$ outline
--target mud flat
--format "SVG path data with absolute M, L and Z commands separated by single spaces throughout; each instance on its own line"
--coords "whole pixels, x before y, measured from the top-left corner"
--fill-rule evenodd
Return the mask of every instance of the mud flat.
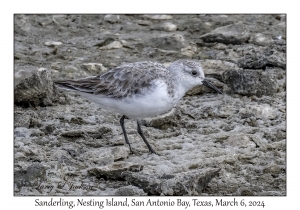
M 286 194 L 286 20 L 284 15 L 102 15 L 15 15 L 14 59 L 15 73 L 14 138 L 14 195 L 215 195 L 248 195 L 253 196 L 270 195 L 281 196 Z M 62 92 L 53 86 L 53 79 L 76 78 L 100 74 L 124 62 L 155 61 L 166 65 L 178 59 L 194 59 L 200 61 L 209 80 L 216 86 L 224 91 L 225 95 L 218 95 L 203 87 L 198 87 L 188 92 L 178 105 L 164 115 L 143 120 L 144 130 L 146 136 L 159 155 L 149 154 L 147 148 L 137 133 L 135 121 L 126 120 L 128 137 L 136 154 L 130 154 L 128 148 L 125 144 L 119 123 L 120 115 L 106 111 L 75 94 Z

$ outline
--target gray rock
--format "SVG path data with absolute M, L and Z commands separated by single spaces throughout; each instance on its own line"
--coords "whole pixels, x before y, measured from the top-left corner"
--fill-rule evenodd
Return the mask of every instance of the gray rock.
M 190 59 L 194 57 L 198 50 L 198 49 L 195 44 L 191 44 L 191 45 L 185 47 L 180 50 L 181 52 L 182 57 L 184 58 L 188 58 Z
M 224 82 L 229 86 L 231 92 L 238 93 L 238 94 L 251 96 L 252 95 L 260 96 L 265 95 L 271 95 L 277 92 L 278 85 L 277 84 L 275 78 L 273 78 L 273 75 L 269 73 L 264 71 L 254 70 L 241 70 L 239 71 L 234 70 L 230 71 L 224 72 L 223 77 Z
M 162 115 L 157 116 L 152 118 L 145 118 L 143 121 L 143 123 L 147 126 L 148 126 L 160 129 L 166 129 L 170 127 L 175 127 L 179 124 L 180 116 L 176 108 L 172 108 L 170 111 Z
M 278 177 L 279 175 L 284 173 L 286 169 L 286 168 L 281 166 L 275 165 L 270 165 L 272 166 L 268 166 L 263 169 L 264 174 L 265 173 L 269 173 L 274 177 Z
M 27 70 L 20 69 L 16 69 L 15 71 L 14 78 L 14 86 L 15 86 L 25 79 L 30 77 L 31 75 L 32 77 L 32 73 L 36 71 L 35 69 L 31 71 L 27 69 Z
M 25 127 L 16 127 L 14 130 L 14 136 L 17 137 L 29 137 L 31 133 L 31 130 Z
M 269 66 L 274 66 L 279 67 L 285 69 L 286 65 L 285 54 L 277 51 L 277 50 L 271 48 L 267 48 L 249 46 L 240 50 L 244 51 L 243 52 L 243 57 L 239 58 L 237 63 L 240 68 L 247 69 L 260 69 L 265 68 Z
M 271 44 L 275 41 L 272 38 L 260 33 L 255 33 L 257 34 L 252 35 L 249 41 L 249 43 L 251 43 L 261 46 L 266 46 Z
M 272 34 L 273 37 L 282 37 L 280 38 L 285 40 L 286 38 L 286 22 L 282 22 L 278 24 L 271 27 L 270 28 L 269 34 Z
M 51 79 L 51 74 L 49 70 L 42 68 L 32 74 L 32 76 L 25 79 L 15 86 L 14 91 L 14 98 L 15 104 L 23 106 L 48 106 L 53 104 L 53 102 L 58 100 L 57 97 L 56 90 Z
M 184 37 L 182 35 L 178 34 L 173 34 L 171 35 L 163 35 L 159 37 L 153 38 L 150 41 L 150 45 L 153 47 L 168 50 L 179 50 L 187 45 Z
M 85 130 L 69 130 L 71 131 L 66 131 L 62 132 L 61 136 L 72 139 L 74 138 L 78 138 L 83 137 L 86 135 L 85 132 Z
M 241 114 L 243 118 L 243 116 L 248 117 L 253 116 L 258 119 L 263 119 L 265 120 L 274 119 L 278 116 L 278 112 L 268 104 L 264 104 L 258 105 L 248 104 L 250 105 L 247 105 L 243 108 L 240 109 L 239 114 Z
M 238 189 L 237 197 L 238 196 L 253 196 L 257 194 L 253 191 L 253 190 L 246 187 L 242 187 Z
M 16 171 L 14 175 L 14 181 L 16 185 L 20 188 L 24 186 L 34 186 L 38 183 L 46 180 L 46 169 L 42 164 L 38 163 L 33 163 L 32 165 L 28 167 L 26 171 Z
M 31 121 L 31 117 L 28 115 L 26 115 L 22 112 L 15 112 L 14 117 L 15 124 L 13 125 L 16 127 L 22 127 L 29 128 Z
M 254 139 L 258 138 L 257 136 L 241 134 L 236 134 L 229 136 L 229 138 L 224 141 L 223 144 L 227 146 L 235 147 L 240 148 L 256 148 L 257 144 L 251 139 L 256 138 Z
M 228 25 L 229 26 L 220 27 L 214 30 L 207 34 L 202 35 L 201 38 L 202 39 L 206 42 L 218 42 L 228 44 L 241 44 L 249 40 L 249 39 L 251 35 L 246 25 L 240 22 L 239 23 Z
M 131 171 L 134 173 L 138 172 L 143 170 L 143 166 L 138 164 L 134 164 L 120 161 L 111 165 L 99 168 L 99 167 L 90 169 L 89 168 L 88 173 L 97 177 L 115 180 L 122 179 L 124 179 L 124 175 L 123 172 L 130 171 Z
M 240 70 L 240 69 L 237 65 L 237 64 L 230 62 L 219 60 L 205 59 L 207 60 L 201 60 L 201 64 L 203 69 L 206 76 L 211 76 L 215 78 L 220 79 L 222 78 L 223 73 L 229 70 Z
M 217 175 L 220 169 L 214 169 L 208 168 L 210 169 L 206 169 L 192 170 L 190 171 L 172 175 L 164 175 L 160 176 L 151 174 L 138 173 L 128 172 L 123 172 L 124 175 L 129 183 L 138 187 L 142 189 L 150 195 L 171 195 L 175 196 L 190 195 L 201 195 L 203 189 L 207 186 L 211 179 Z
M 34 137 L 41 137 L 45 135 L 45 133 L 38 129 L 31 129 L 31 135 L 29 136 Z
M 125 159 L 130 155 L 130 151 L 127 145 L 125 146 L 121 146 L 113 147 L 112 152 L 113 157 L 114 155 L 114 161 L 118 161 L 124 159 Z
M 115 192 L 116 196 L 146 196 L 147 194 L 141 189 L 140 189 L 137 187 L 130 185 L 129 186 L 119 187 L 121 188 L 117 189 L 116 194 Z

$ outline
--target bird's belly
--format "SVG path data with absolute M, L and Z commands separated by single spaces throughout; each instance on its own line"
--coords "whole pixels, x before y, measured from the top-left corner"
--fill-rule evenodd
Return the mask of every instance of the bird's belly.
M 174 106 L 173 100 L 172 99 L 169 95 L 167 91 L 167 87 L 165 83 L 161 83 L 157 85 L 157 87 L 153 90 L 143 95 L 138 95 L 127 99 L 123 99 L 123 103 L 119 103 L 118 108 L 120 113 L 124 114 L 130 118 L 137 119 L 141 118 L 150 117 L 161 114 L 167 111 Z
M 139 119 L 147 117 L 150 117 L 161 114 L 169 110 L 175 105 L 175 101 L 169 95 L 167 91 L 167 87 L 165 83 L 160 83 L 157 87 L 150 92 L 142 95 L 133 96 L 129 98 L 119 99 L 111 98 L 99 95 L 97 96 L 94 95 L 89 97 L 90 100 L 100 105 L 100 107 L 110 111 L 119 112 L 117 113 L 123 114 L 130 118 L 135 119 Z M 85 93 L 84 97 L 87 97 Z
M 142 118 L 155 116 L 164 113 L 173 107 L 174 104 L 171 103 L 171 100 L 160 98 L 154 98 L 149 100 L 148 96 L 147 98 L 142 98 L 130 101 L 128 105 L 129 106 L 125 106 L 119 107 L 123 110 L 121 112 L 130 118 L 137 119 Z

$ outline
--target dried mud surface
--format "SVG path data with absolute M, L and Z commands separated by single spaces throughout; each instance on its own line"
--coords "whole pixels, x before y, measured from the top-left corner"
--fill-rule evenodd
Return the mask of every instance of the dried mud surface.
M 265 195 L 282 196 L 286 194 L 286 20 L 284 15 L 102 15 L 15 15 L 14 59 L 15 65 L 14 150 L 14 195 L 216 195 L 241 195 L 258 196 Z M 160 155 L 150 154 L 136 130 L 136 121 L 126 120 L 125 125 L 135 154 L 130 154 L 119 125 L 120 114 L 106 111 L 78 95 L 61 91 L 53 87 L 53 79 L 76 78 L 100 74 L 124 62 L 149 61 L 159 62 L 166 65 L 178 59 L 193 59 L 201 61 L 206 76 L 226 94 L 218 95 L 203 87 L 197 87 L 187 93 L 177 106 L 164 115 L 142 120 L 145 137 Z

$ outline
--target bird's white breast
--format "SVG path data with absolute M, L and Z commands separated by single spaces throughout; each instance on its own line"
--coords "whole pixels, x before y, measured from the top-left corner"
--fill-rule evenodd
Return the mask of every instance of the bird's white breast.
M 135 119 L 139 119 L 153 116 L 161 114 L 167 111 L 173 107 L 180 99 L 184 94 L 178 92 L 174 94 L 176 98 L 172 98 L 168 93 L 167 84 L 162 80 L 156 80 L 152 89 L 150 87 L 150 91 L 146 92 L 142 95 L 135 95 L 129 98 L 119 99 L 112 98 L 106 97 L 102 95 L 93 95 L 85 93 L 79 93 L 81 95 L 98 104 L 103 108 L 108 110 L 117 112 L 125 115 L 130 118 Z

